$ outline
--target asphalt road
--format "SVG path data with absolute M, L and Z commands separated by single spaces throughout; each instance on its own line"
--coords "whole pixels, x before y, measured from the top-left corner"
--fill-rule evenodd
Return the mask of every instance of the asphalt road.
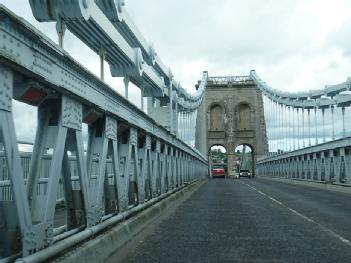
M 108 262 L 249 262 L 351 262 L 351 196 L 312 188 L 292 185 L 256 178 L 252 179 L 230 180 L 220 179 L 211 180 L 194 193 L 188 200 L 177 207 L 174 211 L 170 211 L 127 245 L 112 255 Z

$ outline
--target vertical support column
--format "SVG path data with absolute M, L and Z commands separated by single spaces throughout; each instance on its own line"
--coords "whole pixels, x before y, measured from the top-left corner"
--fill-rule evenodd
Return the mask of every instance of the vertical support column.
M 186 140 L 189 145 L 190 145 L 190 143 L 191 139 L 190 141 L 191 136 L 190 131 L 190 124 L 191 126 L 190 119 L 190 112 L 191 111 L 187 112 L 187 136 L 186 134 L 187 138 Z
M 321 157 L 320 170 L 320 175 L 319 179 L 320 181 L 324 181 L 326 180 L 325 175 L 326 175 L 325 164 L 325 160 L 326 160 L 324 151 L 321 152 L 321 155 L 320 159 Z
M 344 148 L 343 155 L 344 153 L 344 162 L 343 167 L 344 165 L 344 171 L 343 171 L 345 175 L 341 178 L 340 183 L 349 183 L 351 178 L 351 173 L 350 168 L 351 168 L 349 164 L 350 164 L 350 151 Z
M 133 200 L 133 205 L 135 206 L 142 202 L 144 202 L 145 197 L 144 190 L 144 186 L 143 181 L 140 175 L 140 167 L 138 162 L 139 162 L 137 145 L 138 143 L 138 131 L 134 128 L 130 128 L 129 147 L 130 148 L 129 153 L 129 158 L 131 162 L 130 164 L 133 164 L 131 171 L 132 171 L 131 181 L 132 185 L 132 189 L 134 192 L 134 196 L 130 196 L 130 200 L 134 199 Z
M 304 114 L 304 110 L 305 110 L 303 106 L 302 111 L 302 138 L 303 142 L 302 143 L 302 147 L 305 148 L 305 125 Z
M 190 181 L 193 181 L 194 179 L 192 176 L 190 165 L 190 157 L 187 153 L 186 158 L 186 164 L 188 177 L 190 178 Z
M 64 38 L 66 27 L 64 20 L 63 21 L 61 17 L 59 17 L 56 23 L 56 29 L 58 36 L 58 42 L 60 47 L 63 48 L 64 46 Z
M 167 188 L 169 192 L 172 188 L 173 179 L 174 175 L 173 170 L 174 157 L 173 152 L 173 147 L 169 146 L 169 153 L 168 160 L 169 158 L 168 167 L 168 184 Z
M 141 95 L 141 110 L 144 111 L 144 89 L 141 85 L 140 89 Z
M 176 111 L 177 115 L 177 131 L 176 135 L 179 140 L 180 138 L 180 133 L 179 128 L 180 124 L 179 126 L 180 120 L 180 112 L 178 111 Z
M 334 155 L 334 150 L 330 149 L 332 150 L 329 150 L 329 181 L 330 183 L 334 183 L 335 181 L 335 167 L 334 162 L 335 164 Z
M 293 117 L 292 115 L 293 119 L 292 117 L 293 121 L 292 119 L 293 125 L 293 134 L 292 138 L 293 142 L 293 148 L 294 152 L 296 150 L 295 143 L 295 110 L 293 106 L 292 108 L 292 113 Z
M 171 80 L 168 88 L 169 90 L 169 95 L 170 103 L 169 101 L 170 118 L 170 131 L 171 133 L 175 133 L 174 124 L 174 117 L 173 100 L 172 84 L 172 80 Z
M 53 240 L 53 226 L 57 195 L 56 194 L 60 184 L 59 180 L 63 171 L 62 178 L 65 200 L 67 211 L 67 223 L 68 229 L 76 227 L 83 224 L 77 217 L 76 212 L 84 207 L 86 216 L 89 210 L 89 205 L 87 189 L 87 174 L 85 169 L 83 144 L 81 132 L 82 120 L 82 104 L 66 96 L 59 99 L 46 101 L 40 105 L 38 116 L 39 121 L 28 180 L 28 194 L 32 209 L 32 216 L 34 221 L 38 222 L 34 227 L 36 234 L 36 243 L 32 243 L 26 248 L 27 252 L 35 249 L 39 249 L 47 246 L 51 244 Z M 39 199 L 36 194 L 40 173 L 43 156 L 48 148 L 53 149 L 53 153 L 49 172 L 47 176 L 48 180 L 46 195 Z M 79 198 L 74 199 L 74 192 L 78 190 L 72 190 L 71 177 L 71 173 L 69 167 L 67 150 L 76 155 L 80 187 Z
M 48 228 L 53 229 L 53 223 L 55 210 L 56 200 L 56 194 L 59 184 L 59 179 L 61 175 L 63 159 L 65 152 L 65 145 L 67 137 L 67 127 L 63 125 L 63 119 L 60 119 L 54 128 L 53 132 L 48 136 L 52 139 L 53 145 L 52 143 L 53 152 L 51 164 L 48 178 L 49 178 L 47 189 L 47 194 L 44 206 L 38 202 L 34 202 L 37 207 L 41 207 L 41 212 L 39 216 L 36 220 L 48 223 Z M 65 104 L 62 99 L 62 112 Z M 62 118 L 63 114 L 59 117 Z M 33 210 L 39 211 L 35 209 Z
M 160 142 L 157 138 L 156 140 L 156 143 L 155 150 L 153 158 L 153 162 L 154 162 L 153 166 L 153 170 L 152 187 L 152 196 L 155 197 L 159 194 L 157 187 L 157 182 L 158 178 L 160 175 Z
M 183 128 L 184 132 L 183 137 L 183 141 L 187 142 L 187 132 L 188 128 L 187 117 L 187 113 L 188 112 L 184 111 L 183 116 L 184 130 Z
M 118 210 L 120 210 L 120 201 L 122 197 L 122 191 L 123 191 L 122 187 L 123 183 L 122 178 L 119 173 L 119 164 L 120 160 L 119 159 L 118 148 L 117 125 L 117 121 L 111 117 L 106 116 L 106 136 L 109 141 L 108 150 L 107 154 L 112 161 L 112 167 L 114 183 L 112 187 L 108 187 L 115 193 L 111 196 L 105 192 L 106 196 L 114 205 L 115 208 L 118 203 Z M 108 183 L 108 176 L 106 176 L 106 183 Z M 112 210 L 108 212 L 118 212 Z M 106 189 L 106 184 L 105 187 Z
M 0 243 L 6 246 L 1 248 L 6 257 L 21 251 L 15 249 L 11 246 L 5 245 L 9 243 L 20 246 L 19 242 L 22 243 L 22 250 L 24 255 L 29 255 L 31 247 L 27 245 L 30 241 L 26 236 L 32 228 L 32 222 L 28 200 L 27 198 L 21 162 L 19 154 L 12 111 L 13 87 L 14 78 L 13 73 L 10 69 L 0 65 L 0 141 L 4 146 L 9 178 L 13 195 L 13 205 L 9 206 L 10 211 L 7 210 L 5 205 L 0 207 L 0 222 L 6 224 L 1 226 L 3 235 L 0 236 Z M 13 214 L 17 215 L 17 218 L 11 218 L 12 213 Z
M 188 136 L 189 144 L 191 147 L 192 135 L 192 121 L 191 123 L 192 119 L 192 114 L 190 110 L 189 112 L 189 117 L 188 115 L 189 120 L 188 118 L 189 126 L 189 132 Z
M 182 152 L 181 157 L 181 170 L 182 172 L 181 177 L 184 179 L 181 181 L 189 182 L 188 173 L 187 175 L 186 169 L 185 154 L 186 153 Z
M 175 187 L 179 187 L 179 180 L 181 171 L 180 170 L 180 153 L 178 149 L 176 149 L 176 176 L 174 178 L 174 183 Z
M 307 173 L 307 180 L 311 180 L 311 173 L 312 175 L 311 168 L 311 161 L 310 154 L 307 155 L 306 166 L 308 167 L 304 167 L 308 169 L 305 169 Z
M 342 137 L 345 138 L 346 136 L 345 121 L 345 107 L 342 107 Z
M 275 128 L 275 146 L 276 154 L 280 153 L 279 152 L 278 137 L 279 135 L 278 128 Z M 274 124 L 278 126 L 279 125 L 278 112 L 278 104 L 276 101 L 274 105 L 275 107 L 274 113 L 275 117 Z
M 178 154 L 177 159 L 177 185 L 178 187 L 182 185 L 183 185 L 184 181 L 182 166 L 182 154 L 178 149 L 177 151 L 177 156 Z
M 104 80 L 104 64 L 106 52 L 104 48 L 102 47 L 101 47 L 99 56 L 100 58 L 100 77 L 103 82 Z
M 177 138 L 179 135 L 178 127 L 179 121 L 179 119 L 178 106 L 176 92 L 174 95 L 175 95 L 174 106 L 173 118 L 174 126 L 174 132 Z M 172 90 L 172 94 L 173 96 L 173 91 Z
M 331 105 L 331 113 L 332 117 L 331 115 L 332 119 L 332 139 L 334 142 L 335 138 L 335 134 L 334 121 L 334 107 L 335 106 Z
M 135 137 L 136 139 L 134 149 L 134 160 L 135 166 L 134 164 L 135 169 L 135 173 L 137 186 L 137 204 L 141 204 L 145 202 L 145 174 L 142 169 L 143 161 L 142 161 L 144 157 L 142 154 L 140 159 L 139 155 L 138 144 L 138 132 L 135 128 L 132 132 L 134 133 L 135 131 Z
M 187 143 L 188 129 L 188 112 L 185 111 L 184 114 L 184 134 L 183 139 L 185 142 L 186 143 Z
M 104 118 L 100 118 L 92 124 L 89 125 L 88 151 L 87 152 L 87 168 L 88 174 L 90 181 L 90 188 L 89 190 L 91 194 L 90 205 L 91 208 L 89 212 L 88 219 L 88 225 L 92 226 L 100 222 L 104 214 L 104 202 L 103 197 L 104 187 L 106 172 L 106 162 L 108 146 L 108 141 L 106 137 L 106 127 Z M 96 169 L 97 173 L 97 175 L 93 174 Z M 91 178 L 96 175 L 96 180 Z M 97 168 L 95 169 L 93 168 L 94 166 Z
M 323 143 L 326 142 L 325 131 L 325 110 L 326 109 L 322 108 L 322 118 L 323 132 Z
M 179 126 L 178 124 L 179 130 L 179 137 L 182 141 L 183 137 L 183 132 L 182 128 L 183 130 L 182 115 L 182 111 L 179 111 Z
M 130 80 L 128 76 L 126 76 L 126 78 L 125 76 L 123 80 L 125 87 L 125 98 L 128 99 L 129 83 Z
M 139 174 L 140 174 L 138 162 L 139 160 L 138 156 L 137 143 L 137 130 L 134 128 L 129 128 L 128 139 L 127 144 L 123 144 L 120 146 L 121 152 L 122 157 L 123 155 L 124 161 L 124 169 L 123 176 L 124 182 L 123 203 L 122 210 L 126 209 L 128 205 L 135 206 L 144 198 L 142 190 L 143 186 L 144 185 L 140 185 L 140 179 Z
M 275 121 L 274 120 L 274 104 L 273 100 L 270 100 L 270 105 L 271 103 L 270 108 L 271 108 L 270 113 L 270 125 L 271 127 L 270 126 L 271 132 L 271 155 L 274 155 L 274 126 Z
M 129 181 L 129 164 L 130 160 L 128 159 L 129 155 L 129 140 L 130 134 L 126 135 L 127 130 L 123 132 L 125 133 L 120 134 L 121 140 L 120 138 L 118 146 L 119 152 L 119 161 L 121 168 L 122 172 L 120 176 L 119 197 L 119 211 L 123 212 L 127 209 L 128 205 L 128 201 Z M 128 136 L 127 140 L 125 137 Z M 89 151 L 88 154 L 89 156 Z
M 308 146 L 311 146 L 311 137 L 310 122 L 310 108 L 308 108 Z
M 180 130 L 179 128 L 180 134 L 180 139 L 183 140 L 184 136 L 184 128 L 183 117 L 183 113 L 184 112 L 180 111 L 180 123 L 179 121 Z
M 288 137 L 288 132 L 289 122 L 288 125 L 284 125 L 285 129 L 285 150 L 288 151 L 289 151 L 288 142 L 289 144 Z M 284 118 L 285 122 L 288 121 L 287 112 L 287 107 L 288 106 L 284 105 Z
M 293 139 L 293 135 L 292 137 L 291 132 L 292 134 L 291 129 L 291 106 L 288 106 L 288 119 L 289 125 L 288 123 L 289 137 L 290 137 L 289 142 L 289 151 L 292 151 L 293 147 L 292 149 L 292 143 L 291 143 Z
M 314 109 L 314 114 L 315 124 L 314 122 L 315 126 L 315 145 L 319 144 L 318 143 L 318 139 L 317 126 L 317 105 Z
M 151 137 L 148 135 L 146 135 L 145 138 L 144 146 L 140 149 L 140 153 L 139 156 L 141 157 L 142 161 L 142 165 L 140 174 L 144 183 L 144 191 L 145 199 L 150 199 L 152 196 L 152 188 L 151 184 L 152 178 L 151 180 L 152 174 L 152 167 L 151 146 Z
M 172 166 L 172 189 L 175 189 L 177 186 L 177 150 L 176 148 L 171 151 L 173 151 Z
M 184 142 L 185 138 L 185 113 L 183 110 L 181 113 L 182 118 L 181 116 L 182 123 L 181 121 L 182 125 L 182 139 Z
M 67 224 L 70 229 L 82 224 L 77 217 L 77 211 L 81 210 L 81 206 L 85 208 L 85 214 L 87 218 L 89 207 L 88 182 L 84 151 L 82 133 L 82 104 L 66 96 L 62 96 L 61 107 L 61 125 L 67 129 L 67 136 L 66 141 L 57 139 L 57 143 L 65 144 L 62 163 L 63 169 L 62 179 L 64 186 L 65 198 L 67 210 Z M 71 173 L 68 168 L 69 167 L 67 150 L 76 156 L 79 180 L 80 186 L 80 190 L 72 190 Z M 56 195 L 52 195 L 52 203 L 56 202 Z M 58 186 L 53 185 L 53 192 L 48 193 L 54 193 Z M 73 198 L 74 194 L 78 195 L 81 198 Z M 51 211 L 53 217 L 54 211 Z
M 165 145 L 164 155 L 165 163 L 164 168 L 165 166 L 164 174 L 165 174 L 164 179 L 164 183 L 163 190 L 165 194 L 168 190 L 169 192 L 169 185 L 170 169 L 169 171 L 170 163 L 170 158 L 169 147 L 166 143 Z
M 299 120 L 299 108 L 295 109 L 297 110 L 297 148 L 300 149 L 300 135 Z
M 188 127 L 187 118 L 187 113 L 188 112 L 184 111 L 183 116 L 184 129 L 183 140 L 184 141 L 186 142 L 187 138 L 187 131 Z
M 315 169 L 314 180 L 316 181 L 320 181 L 321 164 L 321 153 L 317 154 L 317 152 L 315 156 L 314 155 L 315 161 Z
M 166 165 L 167 159 L 167 145 L 164 145 L 163 148 L 163 152 L 161 152 L 161 165 L 160 182 L 160 194 L 166 193 L 165 192 L 165 180 L 167 173 L 167 163 Z
M 337 181 L 340 183 L 345 183 L 346 181 L 346 167 L 345 152 L 345 148 L 340 148 L 339 153 L 339 163 Z
M 283 146 L 283 151 L 285 152 L 287 151 L 287 147 L 286 138 L 287 138 L 286 133 L 286 120 L 287 122 L 285 111 L 285 105 L 281 104 L 281 108 L 282 114 L 281 113 L 282 119 L 282 130 L 283 142 L 282 140 Z
M 236 161 L 235 154 L 235 148 L 232 153 L 229 149 L 230 149 L 229 147 L 227 148 L 229 153 L 227 156 L 227 164 L 228 162 L 227 166 L 228 168 L 227 175 L 229 178 L 229 174 L 233 171 L 234 171 L 234 166 L 235 168 L 234 162 Z M 212 171 L 212 170 L 213 169 L 209 170 Z

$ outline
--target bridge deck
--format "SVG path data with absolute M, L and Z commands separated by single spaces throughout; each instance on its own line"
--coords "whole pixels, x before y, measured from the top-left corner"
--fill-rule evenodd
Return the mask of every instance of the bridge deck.
M 247 179 L 233 180 L 212 180 L 208 182 L 175 210 L 171 211 L 154 225 L 136 237 L 135 241 L 126 246 L 112 256 L 108 262 L 261 262 L 345 262 L 351 258 L 351 229 L 350 225 L 351 211 L 350 207 L 351 197 L 347 195 L 280 183 L 257 178 L 252 180 Z

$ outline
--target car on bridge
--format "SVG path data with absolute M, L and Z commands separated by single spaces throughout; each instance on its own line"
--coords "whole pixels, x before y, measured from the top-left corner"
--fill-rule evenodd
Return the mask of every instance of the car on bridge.
M 213 169 L 212 170 L 212 177 L 215 178 L 225 178 L 226 173 L 224 168 L 215 168 Z
M 239 177 L 246 177 L 251 178 L 251 174 L 250 170 L 245 169 L 241 169 L 239 173 Z

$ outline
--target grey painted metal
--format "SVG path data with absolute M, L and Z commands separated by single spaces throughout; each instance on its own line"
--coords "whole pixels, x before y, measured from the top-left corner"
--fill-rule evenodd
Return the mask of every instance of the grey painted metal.
M 344 82 L 340 84 L 327 86 L 322 90 L 314 90 L 307 92 L 283 92 L 275 90 L 272 88 L 261 79 L 253 69 L 250 73 L 250 77 L 256 84 L 260 88 L 264 95 L 268 97 L 272 100 L 277 102 L 288 106 L 292 106 L 296 108 L 310 108 L 310 109 L 315 107 L 320 108 L 328 108 L 333 105 L 340 107 L 344 104 L 350 105 L 351 101 L 351 97 L 349 93 L 350 87 L 350 80 L 349 78 Z
M 45 2 L 38 0 L 30 0 L 32 11 L 37 20 L 42 21 L 54 21 L 59 22 L 63 20 L 67 28 L 75 34 L 93 50 L 98 54 L 100 54 L 102 47 L 106 53 L 106 60 L 110 65 L 111 72 L 113 76 L 126 76 L 135 84 L 143 90 L 144 96 L 149 97 L 156 97 L 163 101 L 169 102 L 172 95 L 171 91 L 175 91 L 178 98 L 183 98 L 183 100 L 175 100 L 179 105 L 179 110 L 195 110 L 201 102 L 206 84 L 200 84 L 196 94 L 190 94 L 175 80 L 171 71 L 163 63 L 152 46 L 148 44 L 133 22 L 124 6 L 124 1 L 101 0 L 89 1 L 59 1 Z
M 267 98 L 269 116 L 283 126 L 287 107 L 293 115 L 292 135 L 295 136 L 295 116 L 299 123 L 299 111 L 302 112 L 302 135 L 297 124 L 297 144 L 300 149 L 300 134 L 303 148 L 295 151 L 295 141 L 289 148 L 281 137 L 289 134 L 277 129 L 267 133 L 275 142 L 276 153 L 257 162 L 257 174 L 264 176 L 277 176 L 312 181 L 327 182 L 349 186 L 351 170 L 350 137 L 312 146 L 310 142 L 310 110 L 315 109 L 315 128 L 317 109 L 322 111 L 324 128 L 324 111 L 330 108 L 332 116 L 332 136 L 334 140 L 334 107 L 341 107 L 343 116 L 343 137 L 345 137 L 345 108 L 351 105 L 351 79 L 337 85 L 330 85 L 321 90 L 295 93 L 283 92 L 271 88 L 252 70 L 248 76 L 209 77 L 205 70 L 194 94 L 188 93 L 174 77 L 170 69 L 165 66 L 155 50 L 143 37 L 125 9 L 124 0 L 67 1 L 63 0 L 52 1 L 30 0 L 32 11 L 37 21 L 55 21 L 59 40 L 59 47 L 28 23 L 0 5 L 0 148 L 0 156 L 5 168 L 0 177 L 0 261 L 31 255 L 30 260 L 40 259 L 46 253 L 65 248 L 93 235 L 105 227 L 122 219 L 126 215 L 182 187 L 187 183 L 208 175 L 207 161 L 199 151 L 189 146 L 194 138 L 190 137 L 193 113 L 202 110 L 201 105 L 207 85 L 256 85 Z M 12 105 L 13 100 L 18 100 L 38 107 L 38 125 L 32 154 L 19 153 L 13 118 Z M 71 31 L 100 57 L 100 79 L 85 69 L 63 50 L 66 29 Z M 104 83 L 104 61 L 108 61 L 112 76 L 124 77 L 125 97 L 121 96 Z M 142 111 L 127 100 L 130 81 L 140 88 L 142 96 Z M 55 206 L 61 199 L 67 211 L 65 225 L 54 228 Z M 88 150 L 84 153 L 82 133 L 82 122 L 87 124 L 89 129 Z M 305 147 L 304 109 L 308 111 L 308 147 Z M 148 97 L 147 114 L 145 114 L 143 97 Z M 35 256 L 39 250 L 40 258 Z
M 32 11 L 37 21 L 56 21 L 60 44 L 63 44 L 64 28 L 68 29 L 85 43 L 100 56 L 101 76 L 103 80 L 103 61 L 105 60 L 109 63 L 112 76 L 125 78 L 125 97 L 128 98 L 128 86 L 129 80 L 140 88 L 142 97 L 141 107 L 144 111 L 144 102 L 143 97 L 149 97 L 153 102 L 156 98 L 158 103 L 150 116 L 177 136 L 181 128 L 176 125 L 176 116 L 173 111 L 195 111 L 199 106 L 202 100 L 207 79 L 207 72 L 205 72 L 195 94 L 190 94 L 175 79 L 170 69 L 166 67 L 158 56 L 153 46 L 149 45 L 133 22 L 125 8 L 124 1 L 101 0 L 89 1 L 55 1 L 45 2 L 38 0 L 30 0 Z
M 351 153 L 349 148 L 351 144 L 351 137 L 340 139 L 316 145 L 276 156 L 273 156 L 257 161 L 257 171 L 259 176 L 264 176 L 288 178 L 299 180 L 301 180 L 337 184 L 351 187 Z
M 135 207 L 143 206 L 147 200 L 151 200 L 182 187 L 186 183 L 190 182 L 207 175 L 207 160 L 196 150 L 174 136 L 171 132 L 117 93 L 70 57 L 70 55 L 26 22 L 1 5 L 0 10 L 0 29 L 1 35 L 0 56 L 0 91 L 0 135 L 7 177 L 1 178 L 1 194 L 6 186 L 9 192 L 8 199 L 0 197 L 0 255 L 4 261 L 15 255 L 24 257 L 53 246 L 55 242 L 64 242 L 70 235 L 88 238 L 83 229 L 100 228 L 109 218 L 114 222 L 116 216 Z M 142 74 L 135 78 L 136 66 L 140 65 L 140 52 L 130 47 L 129 42 L 119 38 L 118 32 L 96 6 L 87 9 L 92 12 L 88 16 L 84 1 L 70 1 L 64 11 L 63 6 L 55 5 L 57 13 L 51 15 L 61 14 L 68 29 L 91 28 L 98 24 L 102 27 L 101 33 L 110 34 L 110 45 L 105 47 L 107 60 L 117 68 L 126 67 L 123 76 L 128 76 L 134 81 L 147 81 L 150 89 L 156 92 L 164 86 L 157 72 L 150 66 L 143 68 Z M 18 146 L 11 107 L 13 100 L 18 100 L 38 107 L 38 121 L 34 146 L 30 164 L 27 168 L 28 179 L 24 175 L 23 163 L 18 150 Z M 57 192 L 62 186 L 64 205 L 67 212 L 66 225 L 54 230 L 55 207 L 57 202 Z M 188 96 L 178 94 L 185 104 L 176 103 L 176 111 L 186 109 L 191 112 L 197 98 Z M 83 122 L 89 125 L 88 151 L 85 155 L 83 147 L 82 129 Z M 86 23 L 75 20 L 77 14 L 83 18 L 94 17 Z M 46 172 L 42 170 L 49 154 L 51 161 Z M 74 158 L 76 170 L 72 171 L 71 161 Z M 208 77 L 204 72 L 202 90 Z M 33 10 L 41 4 L 56 4 L 56 1 L 40 3 Z M 40 185 L 44 185 L 44 192 L 37 192 Z M 118 48 L 112 52 L 109 48 Z M 35 1 L 31 1 L 33 7 Z

